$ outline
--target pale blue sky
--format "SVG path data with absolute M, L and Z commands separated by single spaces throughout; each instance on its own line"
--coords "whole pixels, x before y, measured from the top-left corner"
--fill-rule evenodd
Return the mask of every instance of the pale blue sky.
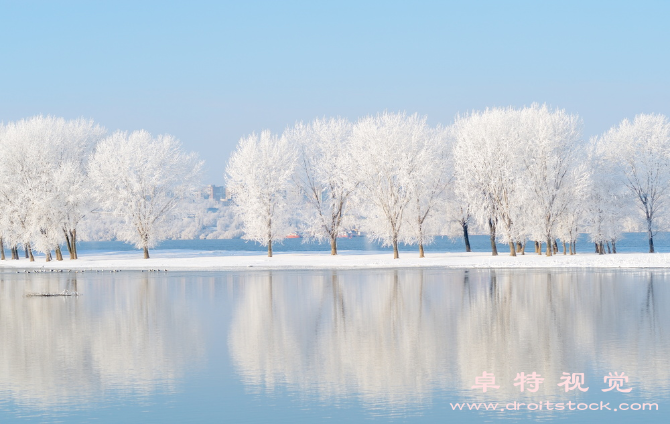
M 543 101 L 583 116 L 585 138 L 604 131 L 624 118 L 643 112 L 670 113 L 670 1 L 556 1 L 438 2 L 354 1 L 350 2 L 242 1 L 233 2 L 67 1 L 22 1 L 0 1 L 0 120 L 5 122 L 37 114 L 92 118 L 109 129 L 146 129 L 153 133 L 172 133 L 207 160 L 206 182 L 222 183 L 225 164 L 240 136 L 267 128 L 277 132 L 298 120 L 337 115 L 352 118 L 385 110 L 427 114 L 431 123 L 451 124 L 456 113 L 493 106 L 520 106 Z

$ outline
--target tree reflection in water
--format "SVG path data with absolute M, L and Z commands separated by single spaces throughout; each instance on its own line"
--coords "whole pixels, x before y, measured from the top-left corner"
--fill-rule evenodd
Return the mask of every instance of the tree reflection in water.
M 493 372 L 500 387 L 494 394 L 499 401 L 519 399 L 519 388 L 512 385 L 517 372 L 538 372 L 546 379 L 537 394 L 526 392 L 524 399 L 540 398 L 546 400 L 565 395 L 557 385 L 563 372 L 585 372 L 594 391 L 600 391 L 603 375 L 610 371 L 625 371 L 637 393 L 667 394 L 670 368 L 670 311 L 655 306 L 670 303 L 667 276 L 664 272 L 589 271 L 381 270 L 373 271 L 269 272 L 246 274 L 242 279 L 229 336 L 230 355 L 244 383 L 253 390 L 274 391 L 280 386 L 306 394 L 317 391 L 322 398 L 335 400 L 355 396 L 371 407 L 389 407 L 429 403 L 436 390 L 448 390 L 461 398 L 486 399 L 470 387 L 483 371 Z
M 187 364 L 198 364 L 204 357 L 203 338 L 199 322 L 182 297 L 171 295 L 164 281 L 147 273 L 123 273 L 108 275 L 64 273 L 33 274 L 27 275 L 0 275 L 0 392 L 4 399 L 11 399 L 19 404 L 46 408 L 57 406 L 81 406 L 114 393 L 131 398 L 150 394 L 156 391 L 169 392 L 175 390 L 175 382 L 184 372 Z M 26 293 L 60 292 L 66 289 L 80 291 L 82 297 L 25 297 Z

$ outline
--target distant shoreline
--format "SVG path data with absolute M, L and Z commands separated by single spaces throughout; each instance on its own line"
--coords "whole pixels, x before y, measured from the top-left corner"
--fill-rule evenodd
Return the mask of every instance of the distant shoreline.
M 670 253 L 621 253 L 605 255 L 590 253 L 579 253 L 573 256 L 560 254 L 549 257 L 543 255 L 529 254 L 511 257 L 506 251 L 495 257 L 488 253 L 481 252 L 463 253 L 429 253 L 422 259 L 414 252 L 401 252 L 400 259 L 393 260 L 391 252 L 341 251 L 339 255 L 333 257 L 327 252 L 278 252 L 270 259 L 262 252 L 237 252 L 158 249 L 151 252 L 151 259 L 142 259 L 142 253 L 136 251 L 83 253 L 79 259 L 45 262 L 44 257 L 37 257 L 34 263 L 26 259 L 0 261 L 0 272 L 19 270 L 39 270 L 49 272 L 53 270 L 96 271 L 105 270 L 231 271 L 268 270 L 387 269 L 414 268 L 480 268 L 503 269 L 548 269 L 553 268 L 574 269 L 597 268 L 618 269 L 670 269 Z

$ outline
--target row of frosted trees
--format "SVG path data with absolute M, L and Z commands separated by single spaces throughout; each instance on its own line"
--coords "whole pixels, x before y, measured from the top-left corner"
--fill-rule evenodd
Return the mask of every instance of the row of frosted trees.
M 195 191 L 198 183 L 201 163 L 194 154 L 183 152 L 179 141 L 168 135 L 153 137 L 145 131 L 106 133 L 105 129 L 91 121 L 82 119 L 70 120 L 48 116 L 35 117 L 0 125 L 0 238 L 0 253 L 5 260 L 5 246 L 10 248 L 12 259 L 19 259 L 19 246 L 34 261 L 33 250 L 45 254 L 47 261 L 64 259 L 61 247 L 66 245 L 70 259 L 77 259 L 77 229 L 84 218 L 101 219 L 104 214 L 114 216 L 119 224 L 113 230 L 114 236 L 144 250 L 145 259 L 149 257 L 148 250 L 164 237 L 173 211 L 181 199 Z
M 494 108 L 457 117 L 450 127 L 429 127 L 424 116 L 388 113 L 361 118 L 355 124 L 340 118 L 314 120 L 311 124 L 298 123 L 280 135 L 265 131 L 242 138 L 225 171 L 243 225 L 244 237 L 268 246 L 268 256 L 272 256 L 272 245 L 297 229 L 308 238 L 331 242 L 331 254 L 337 254 L 337 236 L 354 226 L 385 245 L 393 246 L 394 258 L 398 258 L 398 243 L 417 244 L 421 258 L 435 235 L 444 234 L 450 224 L 457 223 L 469 252 L 468 228 L 473 225 L 490 233 L 492 255 L 497 255 L 496 241 L 508 244 L 511 256 L 524 253 L 528 241 L 541 254 L 543 244 L 548 257 L 557 252 L 562 242 L 564 254 L 574 254 L 578 234 L 588 232 L 599 253 L 614 252 L 626 220 L 639 220 L 647 231 L 650 252 L 654 252 L 653 237 L 663 223 L 670 176 L 670 122 L 662 115 L 638 115 L 633 121 L 625 120 L 601 136 L 586 141 L 582 138 L 580 117 L 537 104 L 519 109 Z

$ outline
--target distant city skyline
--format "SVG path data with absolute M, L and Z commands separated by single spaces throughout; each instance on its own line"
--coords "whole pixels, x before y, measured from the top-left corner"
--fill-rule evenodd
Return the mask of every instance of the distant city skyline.
M 583 137 L 590 138 L 639 113 L 659 113 L 670 115 L 667 47 L 670 41 L 666 21 L 670 3 L 660 1 L 630 2 L 411 2 L 376 1 L 364 2 L 164 2 L 4 1 L 0 3 L 0 33 L 4 42 L 0 70 L 0 121 L 7 122 L 39 114 L 91 118 L 111 131 L 145 129 L 154 134 L 170 133 L 181 140 L 186 149 L 196 151 L 207 164 L 203 184 L 223 185 L 226 162 L 241 136 L 267 129 L 278 132 L 298 121 L 324 116 L 342 116 L 352 120 L 387 110 L 427 115 L 431 124 L 450 124 L 456 114 L 497 106 L 521 106 L 538 102 L 579 114 L 584 120 Z

